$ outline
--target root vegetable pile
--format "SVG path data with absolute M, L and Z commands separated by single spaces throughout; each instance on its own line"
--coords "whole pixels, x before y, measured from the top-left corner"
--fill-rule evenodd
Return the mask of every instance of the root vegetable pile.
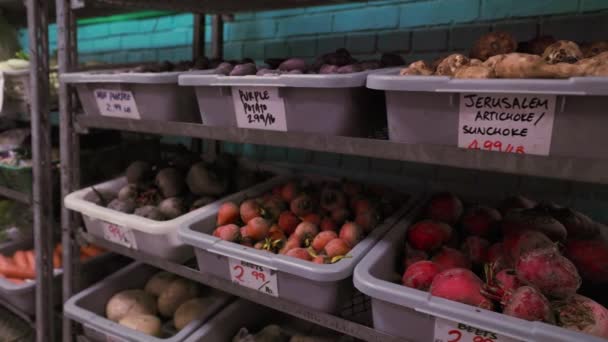
M 404 286 L 429 292 L 433 295 L 531 321 L 539 321 L 598 336 L 608 338 L 608 310 L 601 304 L 589 298 L 603 298 L 603 289 L 608 283 L 608 243 L 605 239 L 606 227 L 578 211 L 553 204 L 538 204 L 520 196 L 506 199 L 496 208 L 478 205 L 464 205 L 460 198 L 450 193 L 440 193 L 433 196 L 422 212 L 422 217 L 407 229 L 404 255 L 401 260 L 402 272 L 401 282 Z
M 292 180 L 259 197 L 247 199 L 240 203 L 226 202 L 220 206 L 216 222 L 217 226 L 212 235 L 218 238 L 273 253 L 281 254 L 320 264 L 334 263 L 348 256 L 349 252 L 399 206 L 403 204 L 403 196 L 383 187 L 362 185 L 350 182 L 322 182 L 314 183 L 307 180 Z

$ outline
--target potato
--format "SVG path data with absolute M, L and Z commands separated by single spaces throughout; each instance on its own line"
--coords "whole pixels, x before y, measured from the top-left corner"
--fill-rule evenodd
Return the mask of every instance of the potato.
M 235 66 L 232 70 L 229 75 L 232 76 L 237 76 L 254 75 L 257 73 L 257 69 L 254 63 L 246 63 L 244 64 L 239 64 Z
M 159 311 L 163 316 L 168 317 L 173 316 L 178 307 L 187 300 L 197 297 L 200 293 L 198 284 L 189 280 L 181 278 L 178 278 L 171 282 L 169 285 L 160 295 L 157 302 Z
M 157 311 L 154 297 L 142 290 L 138 289 L 134 289 L 132 290 L 127 290 L 119 292 L 110 298 L 110 299 L 106 305 L 106 315 L 108 319 L 117 322 L 128 315 L 137 314 L 146 314 L 155 315 Z
M 162 271 L 155 274 L 148 280 L 145 286 L 144 290 L 148 293 L 157 297 L 169 286 L 171 282 L 178 278 L 178 276 L 169 272 Z
M 319 74 L 330 74 L 337 73 L 339 67 L 335 65 L 325 64 L 323 65 L 322 65 L 319 71 Z
M 359 64 L 348 64 L 350 65 L 345 65 L 338 68 L 337 73 L 340 74 L 354 73 L 363 71 L 363 70 Z
M 151 336 L 160 337 L 161 335 L 161 321 L 157 316 L 145 314 L 132 314 L 125 317 L 119 321 L 119 324 Z
M 188 300 L 181 304 L 175 312 L 174 317 L 174 326 L 178 331 L 182 329 L 187 325 L 194 320 L 198 319 L 203 316 L 203 315 L 214 300 L 211 296 L 206 298 L 195 298 Z
M 303 71 L 307 70 L 308 67 L 306 62 L 302 59 L 298 58 L 291 58 L 287 60 L 286 60 L 279 65 L 278 68 L 281 71 L 287 71 L 298 70 Z

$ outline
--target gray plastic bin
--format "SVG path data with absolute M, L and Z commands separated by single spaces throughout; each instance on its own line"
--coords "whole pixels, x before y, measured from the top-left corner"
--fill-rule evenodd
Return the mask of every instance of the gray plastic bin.
M 139 288 L 143 289 L 148 279 L 159 270 L 151 266 L 141 263 L 135 262 L 113 274 L 102 281 L 89 288 L 84 290 L 70 298 L 64 305 L 64 312 L 67 317 L 83 324 L 85 336 L 94 341 L 125 341 L 136 342 L 140 341 L 161 342 L 174 342 L 183 341 L 207 320 L 229 303 L 232 297 L 220 291 L 214 290 L 209 290 L 206 295 L 214 296 L 217 300 L 210 306 L 204 316 L 190 323 L 180 331 L 175 334 L 175 329 L 169 321 L 163 326 L 163 330 L 167 335 L 172 334 L 172 336 L 157 338 L 136 331 L 105 318 L 106 303 L 116 293 L 123 290 Z
M 279 311 L 241 299 L 239 299 L 229 305 L 185 340 L 185 342 L 226 342 L 231 341 L 241 328 L 246 327 L 251 334 L 257 332 L 266 326 L 272 324 L 277 324 L 287 331 L 295 333 L 314 336 L 333 337 L 337 339 L 340 334 L 312 323 L 294 317 Z
M 179 72 L 147 73 L 132 73 L 124 72 L 120 73 L 82 72 L 80 73 L 69 73 L 61 75 L 61 82 L 74 84 L 77 90 L 80 101 L 86 115 L 100 116 L 102 113 L 95 97 L 95 90 L 115 90 L 130 91 L 139 114 L 139 118 L 132 116 L 121 116 L 125 118 L 162 121 L 200 122 L 200 117 L 196 111 L 196 101 L 192 90 L 177 86 Z
M 606 158 L 606 152 L 600 147 L 608 145 L 608 137 L 605 133 L 605 127 L 608 127 L 608 116 L 603 112 L 608 104 L 608 77 L 589 77 L 554 80 L 550 79 L 456 79 L 440 76 L 401 76 L 395 71 L 371 73 L 367 81 L 367 87 L 385 91 L 389 136 L 390 140 L 411 144 L 433 144 L 458 146 L 458 133 L 460 100 L 459 93 L 500 94 L 524 94 L 557 95 L 549 155 L 585 158 Z
M 384 105 L 381 95 L 364 87 L 369 71 L 355 73 L 330 75 L 312 74 L 295 75 L 291 74 L 259 76 L 228 76 L 213 74 L 181 74 L 178 83 L 183 86 L 194 86 L 203 123 L 210 126 L 229 127 L 238 127 L 232 93 L 240 87 L 246 87 L 258 90 L 273 88 L 278 89 L 278 97 L 282 99 L 284 104 L 286 126 L 284 131 L 294 131 L 346 136 L 367 136 L 376 128 L 385 124 L 386 120 L 382 108 L 376 108 Z
M 229 269 L 229 258 L 236 259 L 264 266 L 277 272 L 278 297 L 325 312 L 335 312 L 339 309 L 341 304 L 352 296 L 353 288 L 351 276 L 355 266 L 373 246 L 398 220 L 408 209 L 414 199 L 412 195 L 405 204 L 391 216 L 378 225 L 367 237 L 356 245 L 348 254 L 353 257 L 343 259 L 336 263 L 322 265 L 283 255 L 270 253 L 220 239 L 211 235 L 216 226 L 216 216 L 220 203 L 213 204 L 215 208 L 206 212 L 206 216 L 202 216 L 179 228 L 179 236 L 186 243 L 193 246 L 197 259 L 199 270 L 203 273 L 207 273 L 227 280 L 231 279 Z M 269 191 L 273 188 L 286 182 L 286 178 L 278 178 L 264 184 L 257 186 L 246 191 L 226 198 L 220 202 L 233 201 L 239 203 L 245 199 L 255 197 Z M 299 177 L 304 177 L 314 180 L 315 176 L 309 175 Z M 315 179 L 329 179 L 317 175 Z M 350 179 L 357 179 L 349 176 Z
M 578 341 L 600 342 L 605 340 L 590 335 L 579 333 L 552 325 L 539 322 L 532 322 L 433 296 L 426 292 L 410 288 L 392 281 L 401 277 L 396 271 L 398 267 L 397 262 L 401 255 L 409 226 L 415 222 L 419 215 L 419 209 L 412 211 L 389 232 L 363 259 L 356 267 L 354 273 L 354 285 L 361 292 L 371 297 L 373 321 L 373 325 L 375 329 L 416 342 L 443 341 L 434 336 L 435 324 L 446 320 L 457 324 L 461 323 L 479 329 L 497 334 L 508 341 L 567 342 Z

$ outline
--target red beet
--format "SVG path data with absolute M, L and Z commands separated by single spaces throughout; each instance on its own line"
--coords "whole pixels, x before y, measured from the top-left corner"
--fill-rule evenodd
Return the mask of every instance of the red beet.
M 292 236 L 293 237 L 288 238 L 286 242 L 283 246 L 279 251 L 279 254 L 285 254 L 290 250 L 295 248 L 299 248 L 302 246 L 302 242 L 296 237 Z
M 471 261 L 461 252 L 455 249 L 448 247 L 443 246 L 440 251 L 431 258 L 431 260 L 440 266 L 442 270 L 446 270 L 454 268 L 460 268 L 471 269 Z
M 431 219 L 444 222 L 452 225 L 458 222 L 463 212 L 463 205 L 460 199 L 451 193 L 439 193 L 432 197 L 427 207 L 426 212 L 427 217 Z
M 494 243 L 494 244 L 490 246 L 487 252 L 487 262 L 490 263 L 495 263 L 498 259 L 504 255 L 503 248 L 503 244 L 501 243 Z
M 574 265 L 571 261 L 564 257 L 553 247 L 536 249 L 520 256 L 515 268 L 519 279 L 525 283 L 535 286 L 545 295 L 552 298 L 565 298 L 575 294 L 581 284 L 581 279 Z
M 567 231 L 568 238 L 575 238 L 588 239 L 596 237 L 600 234 L 600 228 L 591 218 L 580 212 L 567 208 L 559 208 L 551 210 L 551 215 L 565 227 Z
M 241 203 L 240 208 L 240 212 L 241 218 L 244 223 L 247 223 L 252 219 L 256 217 L 260 217 L 261 216 L 261 212 L 262 210 L 260 206 L 255 200 L 251 199 L 250 199 Z
M 467 210 L 462 220 L 462 226 L 465 231 L 470 234 L 482 237 L 488 237 L 494 235 L 496 228 L 496 223 L 501 220 L 502 217 L 498 210 L 489 207 L 481 206 L 473 207 Z
M 324 248 L 327 243 L 332 240 L 338 237 L 336 233 L 333 231 L 323 231 L 316 235 L 312 241 L 311 246 L 316 252 L 321 252 Z
M 363 228 L 364 232 L 368 233 L 372 231 L 378 224 L 380 220 L 380 214 L 375 210 L 371 210 L 369 211 L 357 214 L 355 218 L 355 223 L 356 223 Z
M 493 306 L 492 302 L 481 294 L 483 283 L 473 272 L 467 269 L 457 268 L 443 271 L 435 276 L 430 287 L 430 293 L 435 296 L 459 302 L 466 304 L 491 310 Z
M 338 208 L 331 212 L 331 217 L 334 222 L 338 225 L 341 226 L 350 216 L 350 212 L 345 208 Z
M 561 223 L 551 216 L 547 209 L 543 207 L 536 207 L 532 209 L 519 209 L 511 210 L 504 218 L 501 224 L 501 228 L 504 235 L 510 234 L 514 232 L 527 230 L 538 231 L 544 233 L 549 238 L 554 241 L 565 241 L 567 236 L 567 232 L 565 227 Z
M 440 247 L 450 239 L 452 228 L 446 224 L 438 221 L 428 220 L 424 220 L 418 222 L 409 228 L 407 234 L 408 242 L 412 247 L 429 252 L 437 249 Z
M 499 206 L 501 212 L 503 216 L 509 212 L 514 209 L 526 209 L 533 208 L 537 203 L 525 197 L 521 196 L 513 196 L 507 198 L 503 200 Z
M 299 217 L 303 217 L 308 214 L 312 212 L 313 208 L 313 200 L 309 195 L 305 194 L 299 195 L 290 202 L 290 209 L 295 215 Z
M 339 237 L 346 242 L 351 246 L 351 248 L 355 246 L 363 237 L 364 232 L 362 228 L 357 224 L 353 222 L 346 222 L 341 228 L 339 233 Z
M 532 250 L 545 248 L 553 246 L 553 242 L 545 235 L 539 231 L 525 230 L 523 231 L 517 231 L 506 235 L 503 241 L 503 249 L 506 257 L 514 263 L 518 261 L 520 256 Z
M 321 222 L 321 218 L 319 214 L 315 213 L 310 213 L 302 217 L 302 221 L 307 222 L 313 223 L 314 225 L 319 226 Z
M 254 217 L 249 221 L 245 227 L 244 232 L 244 237 L 250 238 L 255 241 L 263 240 L 268 234 L 270 229 L 270 225 L 268 221 L 260 217 Z
M 482 264 L 487 262 L 488 258 L 488 253 L 489 243 L 486 239 L 476 236 L 468 236 L 464 241 L 461 247 L 462 251 L 467 258 L 472 261 L 473 264 Z
M 565 250 L 565 256 L 569 258 L 574 264 L 583 278 L 593 284 L 608 284 L 608 243 L 602 240 L 569 240 L 566 245 Z
M 324 249 L 325 253 L 329 258 L 333 258 L 337 256 L 343 256 L 347 254 L 350 250 L 351 248 L 348 243 L 343 240 L 339 238 L 337 238 L 330 241 L 326 244 Z
M 263 202 L 264 214 L 265 218 L 273 221 L 278 220 L 280 215 L 286 208 L 285 203 L 280 198 L 272 196 Z
M 230 202 L 226 202 L 221 205 L 218 211 L 217 220 L 217 225 L 222 226 L 227 224 L 236 223 L 240 215 L 239 208 L 235 203 Z
M 285 211 L 280 214 L 278 221 L 278 224 L 281 229 L 285 232 L 285 234 L 289 235 L 293 233 L 298 225 L 301 221 L 298 217 L 297 217 L 290 211 Z
M 554 318 L 552 309 L 548 300 L 540 291 L 533 287 L 529 286 L 523 286 L 515 290 L 509 298 L 504 307 L 503 314 L 519 318 L 530 321 L 541 321 L 549 323 L 554 323 Z
M 296 238 L 305 243 L 305 245 L 308 246 L 306 243 L 310 243 L 314 237 L 318 234 L 318 230 L 317 226 L 309 222 L 301 222 L 296 228 L 292 236 L 292 237 Z
M 310 254 L 307 249 L 303 248 L 293 248 L 286 252 L 285 255 L 297 258 L 308 261 L 311 261 L 313 257 Z
M 322 219 L 320 225 L 320 230 L 323 231 L 337 231 L 338 229 L 338 227 L 335 221 L 332 219 L 328 217 L 326 217 Z
M 241 235 L 240 233 L 240 229 L 237 225 L 233 224 L 230 224 L 226 225 L 220 226 L 215 229 L 213 233 L 213 236 L 217 237 L 223 240 L 235 242 L 238 241 Z
M 581 295 L 575 295 L 561 301 L 552 302 L 556 315 L 557 325 L 571 330 L 578 331 L 604 338 L 608 338 L 608 311 L 605 307 L 590 299 Z
M 434 277 L 440 272 L 440 266 L 430 261 L 419 261 L 409 266 L 403 275 L 402 280 L 403 285 L 420 290 L 427 291 L 430 287 Z
M 513 293 L 517 289 L 523 285 L 517 277 L 515 270 L 511 269 L 505 269 L 498 272 L 495 276 L 495 282 L 498 287 L 505 293 Z

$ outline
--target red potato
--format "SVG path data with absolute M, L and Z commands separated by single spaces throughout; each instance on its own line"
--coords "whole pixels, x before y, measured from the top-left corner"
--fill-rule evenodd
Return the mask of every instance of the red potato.
M 309 195 L 305 194 L 299 195 L 290 202 L 290 209 L 296 216 L 301 217 L 305 216 L 313 211 L 313 200 Z
M 467 256 L 461 252 L 455 249 L 448 247 L 443 246 L 440 251 L 431 258 L 432 261 L 439 265 L 442 271 L 451 269 L 458 268 L 471 269 L 471 262 Z
M 364 232 L 362 227 L 357 224 L 353 222 L 346 222 L 341 228 L 339 233 L 339 237 L 346 242 L 351 246 L 351 248 L 355 246 L 358 242 L 362 240 Z
M 362 227 L 365 233 L 369 233 L 379 224 L 380 218 L 379 213 L 375 210 L 371 210 L 369 211 L 357 214 L 355 218 L 355 223 Z
M 502 243 L 505 256 L 512 262 L 514 263 L 518 261 L 520 256 L 532 250 L 551 247 L 555 244 L 544 234 L 542 232 L 529 230 L 524 230 L 522 231 L 516 231 L 506 235 Z
M 518 278 L 527 284 L 535 286 L 545 295 L 551 298 L 566 298 L 575 294 L 581 284 L 581 279 L 574 264 L 569 260 L 561 255 L 554 246 L 549 248 L 536 249 L 520 256 L 515 268 Z
M 426 214 L 428 218 L 446 223 L 452 225 L 458 222 L 463 212 L 463 205 L 460 199 L 451 193 L 440 193 L 433 196 L 427 205 Z
M 321 221 L 320 226 L 320 230 L 323 231 L 336 231 L 338 230 L 338 226 L 334 220 L 328 217 L 324 217 Z
M 237 222 L 239 218 L 240 214 L 239 210 L 239 206 L 232 202 L 226 202 L 221 205 L 218 211 L 217 220 L 217 225 L 222 226 L 228 224 L 233 224 Z
M 337 234 L 333 231 L 322 231 L 314 237 L 313 241 L 312 239 L 311 247 L 318 253 L 322 251 L 328 242 L 336 238 L 338 238 Z
M 428 220 L 424 220 L 418 222 L 409 228 L 407 234 L 408 243 L 416 249 L 422 250 L 429 252 L 437 249 L 450 240 L 452 233 L 452 228 L 446 224 L 438 221 Z
M 325 245 L 324 249 L 325 253 L 329 258 L 333 258 L 339 256 L 345 256 L 351 249 L 350 245 L 346 242 L 339 238 L 337 238 L 330 241 Z
M 608 311 L 605 307 L 590 299 L 581 295 L 576 294 L 564 300 L 553 302 L 553 308 L 556 314 L 556 319 L 557 325 L 571 330 L 578 331 L 603 338 L 608 338 Z
M 499 211 L 493 208 L 482 206 L 476 206 L 468 209 L 462 219 L 462 228 L 469 234 L 487 238 L 494 235 L 497 227 L 496 225 L 502 218 L 502 217 Z
M 468 236 L 464 241 L 461 247 L 461 250 L 464 254 L 472 263 L 477 265 L 485 263 L 488 261 L 488 249 L 490 244 L 486 239 L 476 236 Z
M 280 195 L 283 200 L 288 203 L 295 199 L 296 197 L 300 192 L 300 188 L 296 182 L 295 181 L 291 181 L 287 183 L 281 188 L 281 190 Z
M 255 241 L 263 240 L 268 234 L 270 229 L 270 225 L 268 221 L 260 217 L 253 217 L 247 224 L 244 230 L 244 237 L 249 238 Z
M 493 306 L 492 302 L 481 294 L 483 283 L 473 272 L 467 269 L 457 268 L 446 270 L 441 272 L 435 276 L 431 284 L 430 293 L 435 296 L 486 309 L 492 310 Z
M 549 302 L 545 296 L 536 288 L 529 286 L 522 286 L 513 292 L 506 303 L 503 310 L 503 314 L 530 321 L 540 321 L 548 323 L 554 323 L 555 321 L 553 311 Z
M 236 242 L 240 239 L 241 235 L 240 231 L 242 230 L 236 225 L 234 224 L 229 224 L 227 225 L 219 226 L 214 230 L 213 235 L 214 236 L 227 241 Z
M 293 248 L 286 252 L 285 255 L 289 256 L 308 261 L 312 261 L 313 257 L 310 254 L 307 249 L 303 248 Z
M 293 233 L 301 221 L 301 220 L 290 211 L 283 211 L 280 215 L 278 221 L 278 226 L 283 230 L 285 234 L 290 235 Z
M 240 208 L 240 212 L 241 218 L 244 223 L 248 223 L 252 219 L 256 217 L 260 217 L 261 215 L 262 209 L 259 203 L 253 199 L 249 199 L 241 203 Z
M 420 290 L 427 291 L 430 287 L 433 280 L 436 275 L 440 273 L 441 267 L 437 264 L 431 261 L 419 261 L 409 266 L 403 275 L 402 280 L 402 285 Z
M 566 244 L 564 252 L 566 257 L 567 257 L 573 262 L 583 279 L 593 284 L 608 284 L 608 242 L 601 240 L 569 240 Z

